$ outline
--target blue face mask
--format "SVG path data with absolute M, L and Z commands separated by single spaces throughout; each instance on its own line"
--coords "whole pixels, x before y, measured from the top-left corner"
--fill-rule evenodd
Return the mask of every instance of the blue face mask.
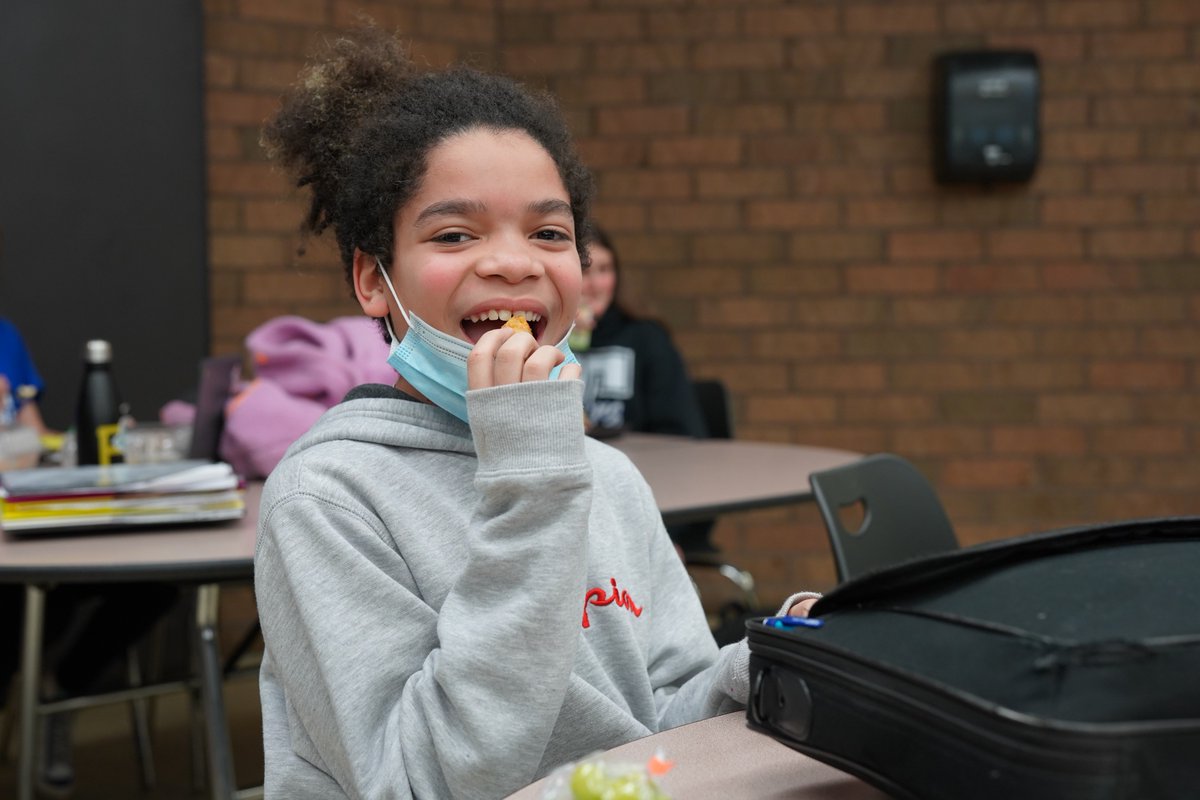
M 404 309 L 382 264 L 376 259 L 378 268 L 409 329 L 402 341 L 394 333 L 389 318 L 385 316 L 385 324 L 392 341 L 387 363 L 417 391 L 433 403 L 454 415 L 464 422 L 469 422 L 465 395 L 468 387 L 467 372 L 467 360 L 473 345 L 434 328 Z M 550 380 L 557 379 L 562 367 L 572 363 L 579 363 L 567 344 L 570 331 L 555 347 L 565 355 L 565 360 L 551 371 Z

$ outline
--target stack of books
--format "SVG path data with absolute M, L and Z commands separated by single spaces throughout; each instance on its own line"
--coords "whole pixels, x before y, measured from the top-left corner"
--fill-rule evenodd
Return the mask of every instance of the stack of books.
M 18 534 L 103 527 L 202 522 L 241 518 L 245 512 L 244 483 L 227 463 L 200 460 L 185 460 L 165 463 L 127 464 L 10 470 L 0 473 L 0 525 L 5 531 Z

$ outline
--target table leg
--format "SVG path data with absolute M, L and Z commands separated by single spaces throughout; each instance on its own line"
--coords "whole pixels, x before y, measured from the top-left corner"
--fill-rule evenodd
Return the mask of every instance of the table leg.
M 20 735 L 20 747 L 18 769 L 18 800 L 34 800 L 35 745 L 38 717 L 39 680 L 41 671 L 41 655 L 46 591 L 42 587 L 30 584 L 26 586 L 23 633 L 22 637 Z
M 211 792 L 214 800 L 229 800 L 237 795 L 223 696 L 223 674 L 217 639 L 217 624 L 219 593 L 219 584 L 205 584 L 198 587 L 196 599 L 196 634 L 201 673 L 201 693 L 204 709 Z

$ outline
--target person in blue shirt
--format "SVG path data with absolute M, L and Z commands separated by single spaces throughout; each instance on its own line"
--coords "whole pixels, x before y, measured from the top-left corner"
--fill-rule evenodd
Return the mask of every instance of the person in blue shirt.
M 0 316 L 0 425 L 16 423 L 26 425 L 36 430 L 39 434 L 47 432 L 37 401 L 44 388 L 44 383 L 16 326 Z
M 48 649 L 61 649 L 59 657 L 49 664 L 43 679 L 43 696 L 53 699 L 91 692 L 99 678 L 124 655 L 128 647 L 139 639 L 176 603 L 177 589 L 164 584 L 80 585 L 58 587 L 48 595 L 43 635 Z M 45 385 L 16 326 L 0 317 L 0 425 L 17 423 L 30 426 L 40 433 L 48 433 L 36 401 Z M 41 791 L 59 795 L 70 790 L 75 778 L 71 755 L 71 719 L 68 712 L 49 715 L 44 722 L 37 779 Z M 17 668 L 24 593 L 19 585 L 0 586 L 0 708 L 4 703 L 8 686 Z

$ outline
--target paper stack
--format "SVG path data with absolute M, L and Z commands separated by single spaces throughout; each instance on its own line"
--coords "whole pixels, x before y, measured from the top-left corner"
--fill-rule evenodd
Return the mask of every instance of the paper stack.
M 64 529 L 135 525 L 153 525 L 235 519 L 245 515 L 244 484 L 228 464 L 193 459 L 166 463 L 130 464 L 13 470 L 0 473 L 0 527 L 11 533 L 53 532 Z

